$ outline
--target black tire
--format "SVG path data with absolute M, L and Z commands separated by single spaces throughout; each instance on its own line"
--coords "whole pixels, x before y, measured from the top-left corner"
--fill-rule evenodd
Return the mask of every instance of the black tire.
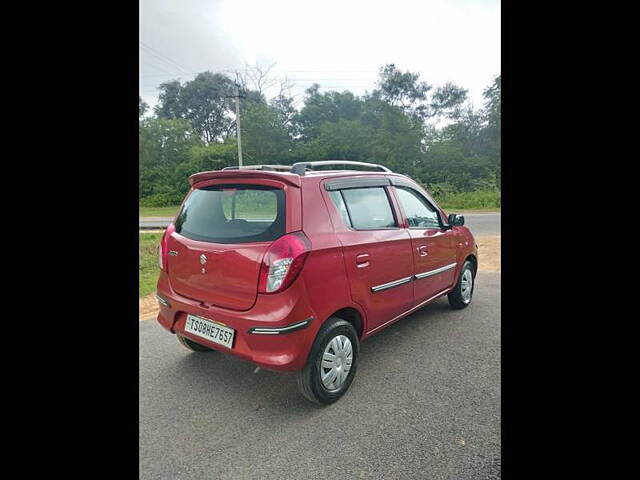
M 197 352 L 210 352 L 214 351 L 214 350 L 198 343 L 191 340 L 179 334 L 176 334 L 178 340 L 183 346 L 192 351 Z
M 298 386 L 303 396 L 314 403 L 323 404 L 330 404 L 336 401 L 346 393 L 350 386 L 356 373 L 359 355 L 359 346 L 358 335 L 352 324 L 340 318 L 330 317 L 319 330 L 304 368 L 297 373 Z M 339 388 L 333 391 L 326 388 L 321 379 L 322 365 L 322 358 L 329 342 L 339 335 L 344 335 L 350 340 L 352 348 L 352 363 L 347 377 Z
M 448 300 L 451 307 L 455 309 L 464 309 L 471 303 L 475 286 L 475 270 L 471 261 L 466 260 L 460 272 L 456 286 L 448 295 Z M 472 279 L 470 295 L 466 301 L 463 297 L 462 286 L 463 276 L 468 269 L 471 273 L 471 279 Z

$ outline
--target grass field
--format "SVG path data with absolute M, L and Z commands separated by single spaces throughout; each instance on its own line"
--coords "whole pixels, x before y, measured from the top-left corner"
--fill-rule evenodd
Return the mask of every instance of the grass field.
M 463 208 L 455 206 L 439 203 L 440 206 L 448 213 L 478 213 L 499 212 L 501 211 L 500 207 L 473 208 Z
M 173 217 L 177 212 L 179 205 L 178 206 L 160 207 L 139 207 L 139 217 Z
M 155 291 L 159 272 L 157 254 L 157 250 L 162 233 L 139 233 L 139 296 L 142 297 Z
M 494 190 L 478 190 L 470 192 L 450 192 L 439 195 L 434 195 L 435 199 L 443 209 L 453 211 L 457 210 L 464 211 L 500 211 L 501 203 L 501 192 Z

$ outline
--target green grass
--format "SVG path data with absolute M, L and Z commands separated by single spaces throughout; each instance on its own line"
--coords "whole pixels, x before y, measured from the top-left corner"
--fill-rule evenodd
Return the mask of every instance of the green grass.
M 139 233 L 139 297 L 145 296 L 155 291 L 159 272 L 157 253 L 158 247 L 162 233 Z
M 435 199 L 442 208 L 446 210 L 477 211 L 499 211 L 501 207 L 501 192 L 496 190 L 479 190 L 470 192 L 449 192 L 438 195 L 434 195 Z
M 438 204 L 448 213 L 462 213 L 460 212 L 468 213 L 485 213 L 496 212 L 501 213 L 501 207 L 473 208 L 468 208 L 464 207 L 464 208 L 442 204 Z
M 179 208 L 179 204 L 175 206 L 163 207 L 139 207 L 139 217 L 173 217 L 177 212 Z

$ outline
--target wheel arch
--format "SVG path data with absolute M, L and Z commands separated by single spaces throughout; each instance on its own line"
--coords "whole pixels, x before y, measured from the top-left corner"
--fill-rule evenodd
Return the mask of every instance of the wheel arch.
M 478 261 L 476 256 L 473 253 L 466 256 L 462 264 L 464 264 L 464 262 L 469 261 L 472 263 L 473 269 L 473 273 L 474 279 L 476 275 L 478 270 Z
M 327 319 L 333 317 L 337 317 L 343 319 L 347 321 L 353 325 L 358 335 L 358 338 L 361 340 L 364 332 L 364 320 L 362 314 L 356 308 L 352 307 L 345 307 L 331 314 Z

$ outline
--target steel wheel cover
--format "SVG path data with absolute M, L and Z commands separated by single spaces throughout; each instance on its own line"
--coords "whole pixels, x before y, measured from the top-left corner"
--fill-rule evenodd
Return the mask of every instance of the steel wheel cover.
M 336 391 L 340 389 L 347 378 L 353 362 L 353 348 L 350 339 L 343 335 L 339 335 L 330 340 L 325 349 L 322 358 L 320 373 L 322 383 L 329 391 Z
M 473 286 L 473 277 L 472 273 L 470 269 L 466 269 L 463 274 L 461 282 L 461 296 L 464 303 L 470 303 L 471 297 Z

